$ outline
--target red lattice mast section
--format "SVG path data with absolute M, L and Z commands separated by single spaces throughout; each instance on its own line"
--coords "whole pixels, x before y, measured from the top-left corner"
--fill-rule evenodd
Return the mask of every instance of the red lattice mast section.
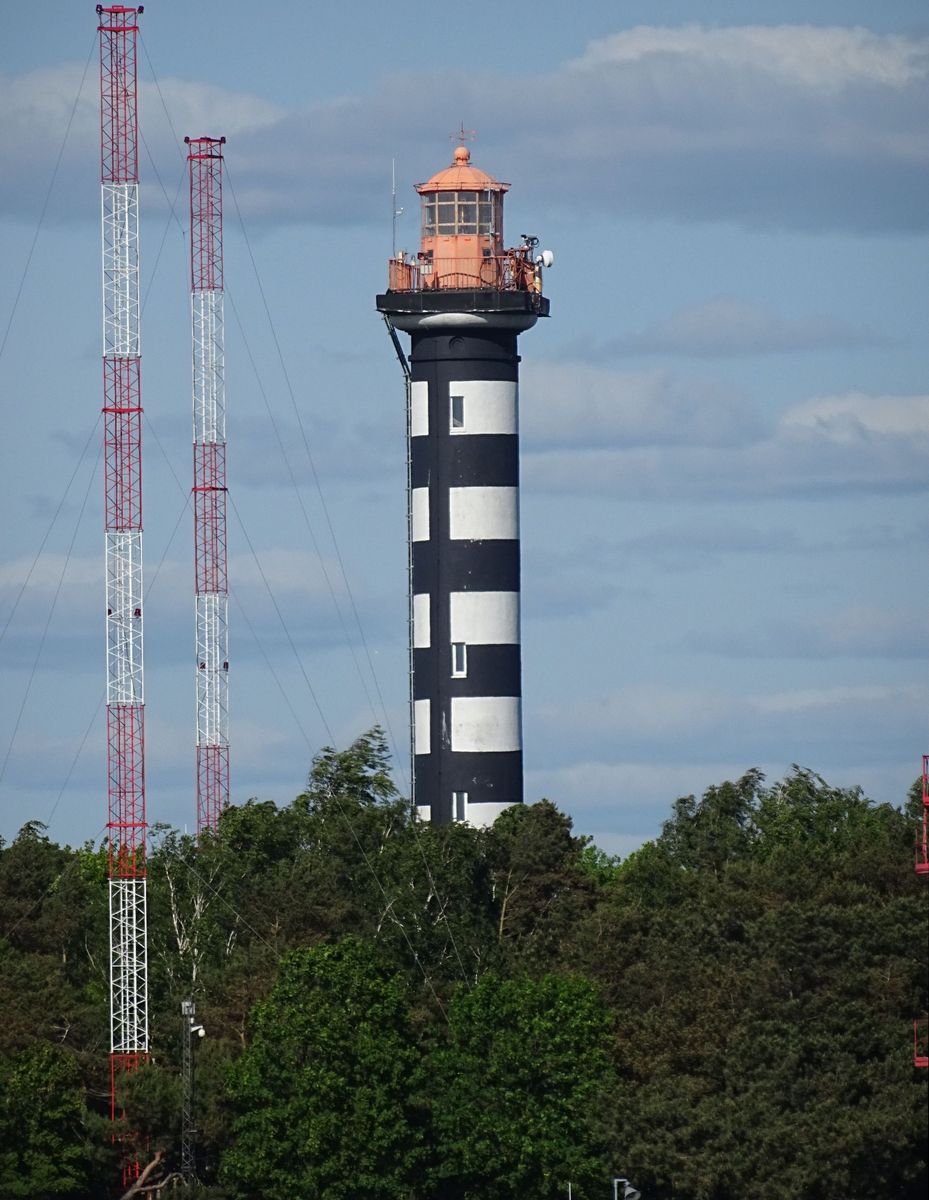
M 114 1121 L 123 1117 L 122 1078 L 147 1058 L 148 1049 L 147 927 L 146 922 L 146 824 L 144 778 L 144 696 L 143 692 L 141 438 L 137 83 L 136 52 L 138 8 L 97 6 L 100 40 L 102 246 L 106 584 L 106 672 L 110 950 L 111 1114 Z M 138 1178 L 139 1164 L 132 1137 L 124 1139 L 123 1184 Z
M 223 137 L 184 138 L 189 148 L 190 192 L 191 296 L 193 389 L 193 495 L 195 551 L 197 698 L 197 833 L 217 830 L 221 810 L 229 803 L 228 672 L 228 625 L 226 439 L 225 425 L 222 200 Z

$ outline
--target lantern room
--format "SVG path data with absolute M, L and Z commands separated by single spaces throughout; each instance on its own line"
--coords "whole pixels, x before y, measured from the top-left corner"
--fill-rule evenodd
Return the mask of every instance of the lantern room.
M 388 287 L 381 310 L 390 312 L 444 310 L 449 306 L 484 311 L 502 309 L 548 315 L 548 303 L 542 294 L 542 271 L 554 261 L 550 250 L 536 254 L 539 238 L 523 234 L 519 246 L 506 248 L 503 238 L 503 195 L 511 188 L 472 164 L 468 146 L 457 146 L 452 164 L 415 188 L 421 199 L 421 225 L 420 248 L 415 254 L 400 250 L 389 261 Z M 389 296 L 408 292 L 418 297 L 412 309 L 409 301 L 389 301 Z M 457 292 L 469 292 L 468 300 L 453 295 Z
M 538 239 L 523 239 L 526 244 L 516 249 L 505 249 L 503 239 L 503 196 L 511 185 L 499 181 L 471 164 L 470 150 L 464 145 L 458 145 L 452 164 L 415 188 L 421 199 L 421 247 L 415 256 L 401 252 L 390 264 L 389 291 L 458 290 L 492 289 L 498 291 L 541 292 L 541 260 L 535 263 L 530 255 Z
M 457 288 L 495 285 L 496 263 L 502 254 L 503 195 L 510 187 L 470 164 L 470 150 L 464 144 L 456 147 L 453 164 L 415 188 L 421 197 L 422 231 L 419 260 L 424 286 Z

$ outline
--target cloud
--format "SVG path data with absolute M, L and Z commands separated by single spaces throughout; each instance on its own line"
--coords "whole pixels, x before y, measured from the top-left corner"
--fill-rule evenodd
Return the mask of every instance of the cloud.
M 851 28 L 792 25 L 715 28 L 687 25 L 673 28 L 640 26 L 592 42 L 581 57 L 531 78 L 442 69 L 398 71 L 377 81 L 369 91 L 285 113 L 256 96 L 177 79 L 161 80 L 161 92 L 178 136 L 208 128 L 227 135 L 238 201 L 249 217 L 271 223 L 303 221 L 340 225 L 380 221 L 385 173 L 394 154 L 412 177 L 426 178 L 436 167 L 437 133 L 465 112 L 484 131 L 480 164 L 507 176 L 542 216 L 562 212 L 575 219 L 632 215 L 703 221 L 730 220 L 754 227 L 912 231 L 925 228 L 929 158 L 924 137 L 929 93 L 929 38 Z M 0 189 L 0 212 L 30 214 L 44 193 L 81 72 L 69 65 L 0 81 L 0 102 L 6 115 L 0 151 L 9 168 Z M 92 82 L 85 84 L 53 204 L 60 217 L 90 185 L 96 164 L 95 105 Z M 142 128 L 165 177 L 174 178 L 178 151 L 150 85 L 141 85 Z
M 555 555 L 548 549 L 541 558 L 531 545 L 524 544 L 524 560 L 534 576 L 556 575 L 575 580 L 579 574 L 623 571 L 632 559 L 649 563 L 662 571 L 702 571 L 732 556 L 758 556 L 785 555 L 822 558 L 826 555 L 896 553 L 919 543 L 925 536 L 924 527 L 917 525 L 904 527 L 885 525 L 850 527 L 813 536 L 809 525 L 801 532 L 796 527 L 732 522 L 724 509 L 713 508 L 701 521 L 688 520 L 685 524 L 661 526 L 615 540 L 591 536 L 576 540 L 568 551 Z M 802 588 L 809 595 L 809 582 L 805 580 Z
M 0 110 L 5 114 L 0 130 L 0 155 L 5 167 L 0 179 L 0 213 L 33 220 L 41 207 L 60 151 L 56 186 L 50 198 L 49 212 L 58 219 L 77 220 L 98 217 L 99 167 L 99 106 L 96 68 L 85 73 L 74 63 L 38 69 L 17 77 L 0 74 Z M 159 188 L 156 196 L 150 155 L 154 158 L 157 170 L 172 184 L 186 158 L 183 136 L 223 135 L 239 139 L 275 124 L 284 116 L 283 110 L 261 98 L 244 92 L 237 93 L 202 82 L 167 78 L 160 81 L 160 87 L 143 79 L 139 80 L 138 103 L 143 144 L 140 148 L 140 176 L 153 184 L 152 200 L 158 208 L 164 202 Z
M 548 370 L 527 363 L 521 387 L 525 451 L 522 470 L 527 487 L 539 493 L 594 494 L 624 499 L 756 497 L 776 497 L 856 492 L 895 493 L 920 490 L 926 487 L 925 462 L 929 447 L 929 396 L 868 395 L 860 392 L 814 398 L 789 407 L 771 424 L 763 421 L 748 398 L 740 398 L 705 381 L 689 382 L 667 372 L 628 372 L 568 364 Z
M 836 444 L 851 446 L 868 442 L 882 437 L 925 438 L 929 433 L 929 396 L 906 397 L 887 395 L 872 396 L 861 392 L 814 399 L 795 406 L 785 415 L 784 427 L 799 437 L 822 438 Z
M 666 769 L 673 772 L 678 764 L 702 764 L 699 771 L 673 785 L 689 792 L 698 787 L 707 770 L 739 772 L 754 764 L 802 762 L 820 769 L 845 756 L 848 765 L 884 766 L 900 762 L 910 739 L 916 736 L 929 693 L 922 684 L 877 682 L 745 692 L 719 687 L 700 687 L 643 681 L 575 698 L 568 697 L 528 710 L 527 760 L 533 771 L 554 777 L 596 764 L 604 774 L 599 783 L 589 780 L 590 791 L 603 790 L 611 770 L 618 776 L 631 769 L 653 772 L 652 787 Z
M 549 769 L 529 768 L 526 777 L 526 799 L 530 802 L 546 796 L 573 816 L 575 834 L 591 835 L 595 844 L 609 853 L 626 856 L 647 840 L 653 840 L 660 832 L 662 822 L 670 818 L 673 800 L 686 795 L 700 796 L 711 786 L 740 777 L 749 767 L 760 767 L 769 783 L 784 777 L 791 768 L 791 760 L 776 752 L 769 758 L 755 759 L 689 757 L 686 752 L 670 760 L 666 756 L 661 762 L 634 760 L 608 761 L 592 756 L 561 767 Z M 875 801 L 901 805 L 917 770 L 889 762 L 877 765 L 851 757 L 845 761 L 835 762 L 819 748 L 816 759 L 799 760 L 824 776 L 832 787 L 860 787 Z
M 548 364 L 527 363 L 523 370 L 522 395 L 522 429 L 527 447 L 536 450 L 571 447 L 580 450 L 607 446 L 627 448 L 678 445 L 720 448 L 752 441 L 763 434 L 764 424 L 739 393 L 702 380 L 682 379 L 665 369 L 619 371 L 583 363 L 572 362 Z
M 823 315 L 787 318 L 763 307 L 731 296 L 720 296 L 684 308 L 636 333 L 591 347 L 587 352 L 597 356 L 653 354 L 701 357 L 733 356 L 887 345 L 888 339 L 875 333 Z
M 294 478 L 310 491 L 314 490 L 306 449 L 309 444 L 317 477 L 329 486 L 348 485 L 356 488 L 360 482 L 383 495 L 385 482 L 392 489 L 405 456 L 402 397 L 392 413 L 386 406 L 377 412 L 353 410 L 349 404 L 333 416 L 320 403 L 302 419 L 302 431 L 295 421 L 277 419 L 273 427 L 267 417 L 245 415 L 230 423 L 230 443 L 248 445 L 249 453 L 235 462 L 235 483 L 250 488 L 292 488 Z
M 874 84 L 900 88 L 926 77 L 928 51 L 924 43 L 896 34 L 878 35 L 861 28 L 794 26 L 749 26 L 707 29 L 697 24 L 689 24 L 676 28 L 642 26 L 595 41 L 572 67 L 579 72 L 672 58 L 723 70 L 750 70 L 782 82 L 820 94 L 834 94 L 854 84 Z
M 688 650 L 741 658 L 800 658 L 806 660 L 845 658 L 884 658 L 909 659 L 929 653 L 929 627 L 923 614 L 913 609 L 884 607 L 876 605 L 851 605 L 831 613 L 772 619 L 744 630 L 733 630 L 730 626 L 720 633 L 707 632 L 686 640 Z

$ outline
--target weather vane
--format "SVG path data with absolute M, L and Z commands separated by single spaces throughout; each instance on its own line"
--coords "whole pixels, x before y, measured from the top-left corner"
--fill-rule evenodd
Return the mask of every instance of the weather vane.
M 475 130 L 465 130 L 462 120 L 459 130 L 448 135 L 451 140 L 455 140 L 464 143 L 467 141 L 472 141 L 476 139 L 477 134 Z

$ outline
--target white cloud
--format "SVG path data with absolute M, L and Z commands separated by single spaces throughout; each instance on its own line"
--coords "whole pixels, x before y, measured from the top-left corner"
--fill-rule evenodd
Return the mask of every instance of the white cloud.
M 773 618 L 761 624 L 738 630 L 728 627 L 721 632 L 703 631 L 698 638 L 687 639 L 688 649 L 739 658 L 778 658 L 793 657 L 808 660 L 836 658 L 890 658 L 909 659 L 929 653 L 929 629 L 923 612 L 910 608 L 856 604 L 828 613 L 803 614 L 792 618 Z
M 642 26 L 593 42 L 571 68 L 580 71 L 624 64 L 637 64 L 660 58 L 671 58 L 721 69 L 747 68 L 811 90 L 828 92 L 863 83 L 899 88 L 925 77 L 929 66 L 927 44 L 899 35 L 874 33 L 863 28 L 796 26 L 744 26 L 732 28 L 706 28 L 696 23 L 675 28 Z
M 394 72 L 377 83 L 368 95 L 345 96 L 299 112 L 283 113 L 259 97 L 167 77 L 160 86 L 177 133 L 226 132 L 240 205 L 253 219 L 347 224 L 380 221 L 383 179 L 393 153 L 414 178 L 423 178 L 436 168 L 437 133 L 465 112 L 489 134 L 481 144 L 481 165 L 507 175 L 540 215 L 559 210 L 575 218 L 630 213 L 690 220 L 732 220 L 753 226 L 872 230 L 924 228 L 928 217 L 924 199 L 929 159 L 924 135 L 929 95 L 929 38 L 810 26 L 741 26 L 715 29 L 689 25 L 677 28 L 637 27 L 594 41 L 581 58 L 531 79 L 452 70 Z M 0 152 L 9 165 L 0 193 L 0 209 L 30 214 L 45 189 L 80 73 L 69 65 L 0 82 L 0 102 L 6 114 Z M 94 176 L 96 115 L 93 80 L 87 82 L 52 205 L 61 216 Z M 144 83 L 139 97 L 143 131 L 165 176 L 172 179 L 178 155 L 157 95 Z M 164 203 L 152 188 L 152 207 Z
M 872 709 L 890 704 L 900 707 L 912 706 L 917 707 L 926 701 L 926 689 L 917 685 L 891 685 L 865 684 L 859 685 L 801 689 L 769 693 L 755 698 L 754 705 L 760 713 L 813 713 L 859 706 Z
M 0 129 L 0 157 L 6 166 L 0 178 L 0 211 L 34 219 L 50 182 L 56 159 L 64 141 L 57 185 L 51 198 L 50 212 L 63 219 L 97 218 L 97 210 L 93 202 L 99 186 L 99 107 L 96 69 L 91 66 L 82 82 L 82 69 L 73 63 L 37 69 L 16 78 L 0 74 L 0 110 L 5 114 Z M 144 145 L 140 149 L 140 177 L 153 183 L 149 152 L 171 181 L 186 156 L 183 136 L 226 136 L 241 139 L 245 134 L 268 128 L 283 117 L 282 109 L 257 96 L 220 88 L 205 82 L 165 78 L 157 85 L 140 78 L 138 100 Z M 156 207 L 162 203 L 161 190 L 153 186 L 152 202 Z M 79 197 L 86 195 L 88 203 L 82 206 Z
M 716 727 L 733 712 L 733 702 L 725 692 L 644 683 L 630 685 L 593 696 L 584 701 L 571 704 L 560 703 L 541 707 L 532 714 L 549 731 L 562 730 L 570 736 L 651 739 L 675 738 L 683 733 L 696 734 Z
M 859 391 L 840 395 L 813 399 L 793 407 L 784 415 L 783 426 L 790 433 L 822 439 L 842 445 L 871 442 L 876 438 L 926 438 L 929 434 L 929 396 L 868 395 Z
M 609 760 L 650 761 L 657 747 L 665 748 L 669 764 L 683 757 L 730 761 L 737 753 L 748 753 L 759 761 L 781 756 L 798 761 L 810 750 L 845 743 L 850 737 L 863 748 L 869 745 L 879 727 L 882 738 L 890 726 L 904 732 L 925 708 L 929 693 L 924 685 L 901 683 L 867 683 L 744 693 L 720 687 L 691 687 L 643 681 L 576 699 L 565 698 L 528 711 L 533 737 L 539 739 L 538 756 L 561 752 L 561 761 L 550 761 L 551 769 L 560 769 L 566 759 L 596 754 Z
M 719 296 L 681 309 L 640 331 L 592 348 L 593 354 L 669 354 L 700 357 L 859 347 L 886 343 L 886 338 L 823 315 L 789 318 L 758 305 L 730 296 Z
M 236 592 L 266 594 L 268 587 L 276 597 L 297 595 L 328 598 L 330 594 L 326 576 L 331 582 L 337 596 L 345 600 L 344 582 L 338 565 L 333 559 L 323 560 L 315 554 L 286 547 L 258 548 L 258 561 L 250 554 L 235 555 L 229 563 L 230 579 L 234 580 Z
M 810 399 L 786 409 L 769 429 L 758 416 L 750 400 L 729 395 L 703 382 L 693 384 L 665 371 L 633 373 L 568 363 L 546 371 L 528 364 L 524 372 L 522 413 L 525 438 L 524 477 L 527 487 L 538 493 L 594 494 L 630 499 L 681 498 L 797 496 L 857 491 L 890 493 L 924 489 L 929 441 L 929 396 L 870 396 L 860 392 Z
M 9 589 L 14 594 L 25 586 L 37 592 L 53 592 L 61 583 L 80 588 L 97 585 L 102 579 L 101 558 L 74 556 L 69 557 L 55 553 L 44 553 L 36 557 L 22 557 L 0 563 L 0 589 Z
M 752 409 L 739 394 L 702 381 L 682 378 L 665 369 L 619 371 L 578 362 L 568 363 L 526 363 L 521 384 L 521 420 L 526 446 L 535 449 L 657 446 L 680 445 L 708 447 L 724 447 L 758 438 L 764 427 Z

